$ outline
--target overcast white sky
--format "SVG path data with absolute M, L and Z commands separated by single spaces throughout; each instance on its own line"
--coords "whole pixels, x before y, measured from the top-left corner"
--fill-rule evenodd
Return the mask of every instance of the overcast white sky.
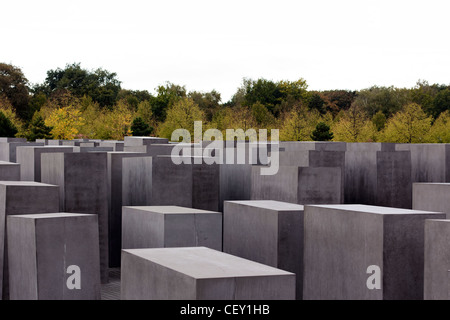
M 241 84 L 244 77 L 256 79 L 262 77 L 276 81 L 306 79 L 310 88 L 315 90 L 338 89 L 361 89 L 376 85 L 411 87 L 421 78 L 433 83 L 450 84 L 450 21 L 448 17 L 450 0 L 409 1 L 397 0 L 280 0 L 274 1 L 256 0 L 130 0 L 126 1 L 82 0 L 43 0 L 35 1 L 15 0 L 2 2 L 0 6 L 0 61 L 20 66 L 31 83 L 43 82 L 47 70 L 63 67 L 68 63 L 81 62 L 82 67 L 90 69 L 101 67 L 117 73 L 123 88 L 154 92 L 154 88 L 167 81 L 186 86 L 188 90 L 208 91 L 215 89 L 222 93 L 223 102 L 227 101 Z

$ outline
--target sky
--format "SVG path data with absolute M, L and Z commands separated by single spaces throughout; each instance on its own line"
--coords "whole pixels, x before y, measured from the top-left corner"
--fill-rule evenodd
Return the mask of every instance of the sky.
M 243 78 L 296 81 L 301 78 L 306 79 L 310 90 L 344 89 L 357 90 L 377 85 L 382 86 L 413 87 L 420 78 L 431 83 L 450 84 L 450 20 L 448 16 L 450 5 L 448 0 L 409 1 L 397 0 L 279 0 L 275 1 L 257 0 L 130 0 L 126 1 L 82 0 L 75 1 L 59 0 L 3 0 L 0 9 L 0 61 L 20 67 L 31 83 L 42 83 L 49 69 L 64 68 L 67 63 L 79 62 L 84 69 L 102 68 L 116 73 L 124 89 L 154 91 L 157 86 L 169 81 L 186 87 L 188 91 L 220 91 L 223 102 L 227 102 L 241 85 Z

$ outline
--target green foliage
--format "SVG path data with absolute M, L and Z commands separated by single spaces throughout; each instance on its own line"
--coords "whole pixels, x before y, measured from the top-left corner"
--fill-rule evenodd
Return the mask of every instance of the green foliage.
M 31 141 L 35 141 L 37 139 L 51 139 L 54 137 L 51 133 L 52 129 L 52 127 L 46 126 L 43 118 L 40 114 L 36 112 L 32 119 L 26 136 L 27 140 Z
M 368 89 L 361 90 L 358 94 L 354 102 L 359 107 L 370 117 L 372 117 L 379 111 L 381 111 L 388 117 L 399 111 L 407 104 L 411 101 L 410 93 L 405 89 L 400 89 L 392 87 L 379 87 L 375 86 Z
M 133 136 L 149 136 L 153 131 L 153 127 L 151 127 L 146 123 L 145 123 L 143 119 L 139 117 L 138 117 L 134 119 L 131 125 L 131 131 Z
M 17 128 L 14 125 L 9 118 L 5 116 L 5 115 L 1 110 L 0 113 L 0 137 L 15 137 L 15 136 L 18 132 Z
M 170 107 L 183 98 L 186 97 L 186 91 L 185 87 L 180 86 L 167 82 L 165 86 L 159 86 L 157 89 L 157 93 L 158 93 L 156 97 L 152 98 L 151 102 L 152 106 L 152 111 L 157 121 L 163 121 L 166 119 L 167 111 Z
M 330 141 L 332 140 L 334 136 L 332 132 L 330 132 L 330 127 L 326 124 L 323 122 L 321 122 L 317 124 L 316 128 L 313 132 L 311 136 L 312 140 L 315 141 Z
M 189 93 L 188 96 L 190 98 L 199 106 L 201 110 L 205 113 L 207 121 L 211 121 L 213 117 L 215 111 L 220 108 L 221 94 L 214 90 L 213 91 L 205 93 L 194 91 Z
M 383 112 L 381 111 L 379 111 L 373 116 L 372 121 L 378 131 L 380 131 L 385 128 L 386 123 L 387 119 Z
M 42 90 L 45 94 L 49 95 L 60 90 L 67 90 L 77 97 L 89 96 L 102 107 L 111 107 L 116 103 L 118 95 L 121 89 L 120 82 L 117 78 L 117 74 L 100 68 L 93 71 L 82 69 L 79 63 L 75 63 L 73 64 L 68 64 L 64 69 L 48 70 L 45 82 L 38 90 Z
M 9 64 L 0 63 L 0 96 L 4 96 L 8 99 L 18 116 L 23 120 L 30 119 L 32 115 L 28 109 L 29 95 L 28 81 L 25 77 L 20 68 L 14 66 Z
M 259 126 L 267 126 L 274 122 L 274 118 L 273 116 L 262 103 L 258 102 L 254 104 L 253 104 L 251 108 L 253 116 Z

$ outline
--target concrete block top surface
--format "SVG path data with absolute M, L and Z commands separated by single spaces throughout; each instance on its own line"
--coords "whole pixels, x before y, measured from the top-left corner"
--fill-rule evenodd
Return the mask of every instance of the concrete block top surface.
M 16 218 L 23 219 L 34 219 L 32 220 L 41 219 L 45 219 L 64 218 L 85 217 L 96 217 L 97 215 L 92 214 L 88 214 L 68 213 L 44 213 L 40 214 L 37 214 L 17 215 L 12 215 L 8 216 L 8 219 L 12 219 Z
M 12 162 L 2 161 L 0 161 L 0 166 L 19 166 L 20 164 Z
M 301 205 L 284 202 L 269 200 L 251 200 L 249 201 L 226 201 L 226 203 L 230 203 L 235 204 L 247 206 L 251 207 L 267 209 L 277 211 L 303 211 L 305 206 Z
M 431 215 L 435 214 L 439 215 L 443 213 L 438 212 L 434 212 L 417 210 L 404 209 L 385 207 L 365 205 L 309 205 L 304 207 L 306 208 L 311 207 L 322 208 L 326 209 L 347 211 L 369 213 L 369 214 L 388 215 Z
M 129 206 L 123 208 L 127 208 L 154 213 L 165 214 L 218 214 L 219 212 L 203 210 L 184 207 L 176 206 Z
M 15 142 L 24 142 L 24 143 L 28 141 L 24 138 L 14 138 L 0 137 L 0 142 L 8 142 L 6 143 Z
M 37 187 L 42 186 L 57 187 L 57 186 L 49 184 L 42 183 L 29 181 L 0 181 L 0 185 L 8 186 L 12 186 L 12 187 L 16 186 L 21 187 Z
M 196 279 L 201 279 L 243 277 L 279 276 L 288 275 L 292 277 L 293 273 L 288 272 L 248 260 L 234 256 L 204 247 L 195 247 L 191 248 L 139 249 L 123 250 L 123 252 L 131 254 L 178 272 L 189 276 Z

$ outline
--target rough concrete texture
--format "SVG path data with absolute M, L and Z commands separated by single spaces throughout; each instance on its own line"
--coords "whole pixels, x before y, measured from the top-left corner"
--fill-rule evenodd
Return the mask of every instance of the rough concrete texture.
M 251 200 L 272 200 L 300 204 L 337 204 L 342 203 L 341 193 L 341 176 L 341 168 L 311 167 L 296 167 L 292 166 L 280 167 L 278 173 L 272 176 L 262 176 L 260 170 L 261 166 L 252 166 Z
M 241 200 L 251 200 L 251 188 L 252 164 L 221 164 L 220 167 L 220 190 L 219 211 L 223 212 L 224 201 Z
M 445 214 L 422 211 L 360 205 L 318 205 L 305 207 L 304 268 L 304 300 L 422 300 L 424 295 L 424 224 L 426 219 L 445 219 Z M 367 282 L 371 274 L 367 274 L 368 266 L 378 266 L 381 270 L 381 290 L 368 290 Z
M 169 142 L 169 140 L 165 138 L 149 137 L 144 137 L 128 136 L 124 138 L 124 146 L 126 147 L 139 146 L 147 146 L 153 144 L 165 144 Z
M 296 273 L 296 299 L 302 299 L 303 291 L 303 215 L 304 207 L 300 205 L 274 201 L 226 201 L 224 207 L 224 222 L 223 251 L 230 254 L 291 272 Z
M 424 300 L 449 300 L 448 291 L 448 272 L 450 269 L 450 220 L 427 220 L 425 223 L 425 257 L 424 280 Z
M 31 146 L 33 147 L 25 146 L 21 146 L 16 148 L 17 161 L 20 165 L 20 175 L 22 181 L 32 181 L 41 182 L 41 155 L 44 153 L 69 153 L 73 152 L 73 147 L 67 146 Z
M 10 278 L 10 300 L 100 300 L 100 278 L 98 236 L 98 224 L 96 215 L 56 213 L 48 214 L 8 216 L 8 246 Z M 80 289 L 69 289 L 67 282 L 74 271 L 67 272 L 70 266 L 76 266 L 80 268 Z
M 0 162 L 0 181 L 20 181 L 20 164 L 16 163 L 1 161 Z
M 295 296 L 295 275 L 291 273 L 233 256 L 207 248 L 198 247 L 192 248 L 147 249 L 123 250 L 122 255 L 121 299 L 126 300 L 293 300 Z
M 141 155 L 141 157 L 125 158 L 122 161 L 122 206 L 145 206 L 151 204 L 152 190 L 152 166 L 153 158 L 149 156 Z
M 222 213 L 174 206 L 148 206 L 144 207 L 123 207 L 122 238 L 122 249 L 184 247 L 191 247 L 202 246 L 217 250 L 222 251 Z
M 102 284 L 108 281 L 109 254 L 108 235 L 108 180 L 107 153 L 47 153 L 42 155 L 41 177 L 43 182 L 55 184 L 60 186 L 61 199 L 59 212 L 94 214 L 98 215 L 99 229 L 100 263 L 101 277 Z
M 55 185 L 51 185 L 33 182 L 17 181 L 0 181 L 0 296 L 4 299 L 9 299 L 9 284 L 7 252 L 6 217 L 10 215 L 16 215 L 59 212 L 59 187 Z
M 450 144 L 396 144 L 396 150 L 405 150 L 411 152 L 412 182 L 450 182 Z
M 395 144 L 375 143 L 348 143 L 347 148 L 345 164 L 345 203 L 374 205 L 412 209 L 411 157 L 409 151 L 395 151 Z
M 204 163 L 195 165 L 192 157 L 192 164 L 183 164 L 177 165 L 173 163 L 170 156 L 158 156 L 153 158 L 152 168 L 153 168 L 152 178 L 153 182 L 151 202 L 152 205 L 173 205 L 213 211 L 218 211 L 219 207 L 219 190 L 220 186 L 219 179 L 220 176 L 219 165 L 216 164 L 210 165 Z
M 0 142 L 0 161 L 12 162 L 16 163 L 17 162 L 16 153 L 16 148 L 22 146 L 44 146 L 44 143 L 39 143 L 17 142 Z
M 123 164 L 123 159 L 138 157 L 142 157 L 141 153 L 109 152 L 107 154 L 108 184 L 108 204 L 109 209 L 108 213 L 109 229 L 109 267 L 120 267 L 121 251 L 121 246 L 122 214 L 122 207 L 123 203 L 122 198 Z
M 442 212 L 447 214 L 447 218 L 450 219 L 450 183 L 413 183 L 413 210 L 421 210 L 438 212 Z
M 99 147 L 111 147 L 114 149 L 111 151 L 117 152 L 124 151 L 124 142 L 122 141 L 103 141 L 99 143 Z

